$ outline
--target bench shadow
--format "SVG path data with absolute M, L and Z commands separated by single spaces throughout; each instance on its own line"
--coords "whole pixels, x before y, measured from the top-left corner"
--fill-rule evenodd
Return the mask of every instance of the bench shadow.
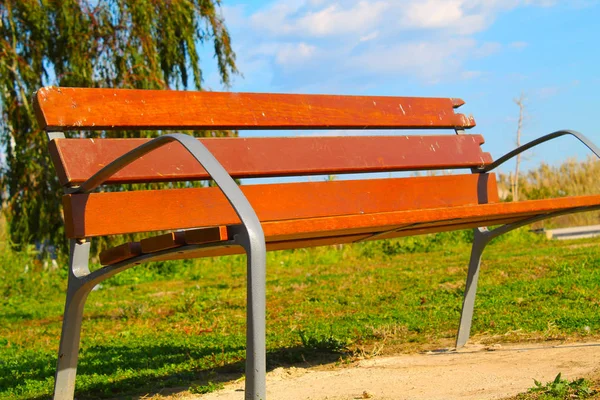
M 192 349 L 188 346 L 162 345 L 152 346 L 97 346 L 85 349 L 80 356 L 78 367 L 78 382 L 87 375 L 109 375 L 118 370 L 131 370 L 138 371 L 150 368 L 155 371 L 164 366 L 182 363 L 191 357 L 198 359 L 226 353 L 244 352 L 245 346 L 227 346 L 196 348 Z M 147 375 L 139 374 L 135 376 L 88 385 L 86 389 L 76 389 L 76 396 L 78 400 L 107 398 L 126 399 L 150 396 L 157 394 L 174 393 L 185 391 L 192 385 L 204 385 L 209 382 L 224 383 L 243 378 L 245 367 L 245 358 L 216 368 L 186 368 L 174 373 L 160 376 L 155 372 Z M 279 367 L 294 366 L 298 368 L 308 368 L 313 366 L 335 362 L 346 354 L 342 352 L 323 352 L 301 346 L 289 348 L 281 348 L 267 353 L 267 372 Z M 10 367 L 0 362 L 0 388 L 15 388 L 24 384 L 26 379 L 53 380 L 56 360 L 41 356 L 34 359 L 28 358 L 19 364 L 19 370 L 30 372 L 17 378 L 12 376 Z M 31 400 L 40 400 L 51 399 L 50 395 L 30 397 Z
M 466 346 L 458 350 L 454 347 L 442 348 L 427 351 L 420 353 L 429 356 L 436 356 L 470 354 L 486 352 L 498 352 L 496 353 L 506 352 L 541 351 L 551 349 L 587 348 L 593 348 L 600 347 L 600 343 L 595 342 L 593 343 L 579 343 L 557 344 L 546 344 L 538 343 L 538 346 L 524 346 L 526 345 L 511 346 L 511 343 L 507 343 L 507 347 L 496 347 L 493 345 L 480 345 L 476 346 L 467 344 Z

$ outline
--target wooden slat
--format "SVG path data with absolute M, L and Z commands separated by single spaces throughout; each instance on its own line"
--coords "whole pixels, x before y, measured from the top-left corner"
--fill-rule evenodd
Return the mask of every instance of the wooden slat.
M 330 237 L 274 242 L 267 243 L 267 251 L 272 251 L 298 248 L 322 246 L 343 243 L 349 243 L 366 238 L 370 235 L 362 234 L 364 235 L 348 235 L 340 237 Z M 198 249 L 191 252 L 176 252 L 160 256 L 153 261 L 173 260 L 214 256 L 218 256 L 238 254 L 243 254 L 244 250 L 239 246 L 234 246 L 229 245 L 225 246 L 218 246 Z M 126 260 L 122 258 L 110 259 L 112 249 L 108 249 L 100 254 L 102 265 L 111 265 Z M 121 246 L 128 246 L 135 243 L 127 243 Z M 134 257 L 132 256 L 125 259 Z
M 141 246 L 139 242 L 128 242 L 130 243 L 125 243 L 118 246 L 107 249 L 100 253 L 100 261 L 102 265 L 109 265 L 129 259 L 142 254 L 142 250 Z
M 427 234 L 450 231 L 469 229 L 480 227 L 484 227 L 496 225 L 501 225 L 515 222 L 530 217 L 528 216 L 522 216 L 514 217 L 494 218 L 471 218 L 459 219 L 449 222 L 444 221 L 431 223 L 417 224 L 408 229 L 403 229 L 396 231 L 385 232 L 379 235 L 367 238 L 367 240 L 379 240 Z
M 442 232 L 513 223 L 540 214 L 532 213 L 522 213 L 518 215 L 506 216 L 500 218 L 485 216 L 458 218 L 450 220 L 392 226 L 373 226 L 361 229 L 333 230 L 328 231 L 299 233 L 282 236 L 273 235 L 273 228 L 275 224 L 268 222 L 263 224 L 268 251 L 292 249 L 358 242 L 363 241 L 389 239 Z M 160 257 L 160 260 L 174 260 L 179 259 L 242 254 L 244 250 L 237 246 L 222 246 L 213 248 L 201 249 L 190 252 L 169 254 Z M 170 235 L 160 235 L 167 241 L 161 250 L 182 246 L 186 244 L 202 244 L 202 240 L 194 239 L 199 236 L 204 237 L 206 229 L 194 229 L 192 230 L 184 231 L 190 239 L 186 240 L 177 239 Z M 100 254 L 104 266 L 123 261 L 124 258 L 111 259 L 107 256 L 103 256 L 104 252 Z M 211 228 L 225 231 L 227 227 Z M 110 248 L 106 253 L 112 252 Z M 401 230 L 394 231 L 393 228 Z M 132 254 L 129 258 L 135 257 Z
M 405 171 L 464 168 L 471 168 L 489 164 L 493 161 L 489 153 L 483 152 L 480 146 L 485 141 L 481 135 L 436 135 L 430 136 L 330 137 L 230 138 L 200 139 L 234 178 L 245 178 L 302 175 L 319 175 L 370 172 Z M 131 150 L 148 141 L 150 139 L 55 139 L 49 143 L 50 153 L 62 185 L 80 184 L 106 165 Z M 207 173 L 190 154 L 177 143 L 171 143 L 139 159 L 112 177 L 107 183 L 146 182 L 209 179 Z
M 316 238 L 327 236 L 337 236 L 355 234 L 362 234 L 377 235 L 381 239 L 397 237 L 399 232 L 414 232 L 418 230 L 428 231 L 426 229 L 454 225 L 465 225 L 465 228 L 455 228 L 459 229 L 465 229 L 469 227 L 478 227 L 512 222 L 516 219 L 527 218 L 529 214 L 510 216 L 502 216 L 498 218 L 494 216 L 473 216 L 461 218 L 445 219 L 437 221 L 406 223 L 389 223 L 384 222 L 387 215 L 373 214 L 370 220 L 376 220 L 381 217 L 382 224 L 370 223 L 361 223 L 360 219 L 350 216 L 349 220 L 355 220 L 359 223 L 355 227 L 348 224 L 335 227 L 330 225 L 328 219 L 320 218 L 321 226 L 311 224 L 317 221 L 308 218 L 307 223 L 310 228 L 301 230 L 297 232 L 285 228 L 286 222 L 295 227 L 299 226 L 296 221 L 280 221 L 264 222 L 263 228 L 268 241 L 283 241 Z
M 44 87 L 38 91 L 34 100 L 34 106 L 40 126 L 46 130 L 181 129 L 317 129 L 454 128 L 469 128 L 475 125 L 474 119 L 461 114 L 455 114 L 453 109 L 465 103 L 461 99 L 402 97 L 318 95 L 252 93 L 231 93 L 152 90 L 101 89 Z
M 214 242 L 229 240 L 230 236 L 226 226 L 222 226 L 209 229 L 195 229 L 183 231 L 184 239 L 185 244 L 204 244 Z
M 318 218 L 262 223 L 266 237 L 268 250 L 286 249 L 355 242 L 360 240 L 385 239 L 486 226 L 509 223 L 559 210 L 581 211 L 581 207 L 600 206 L 600 196 L 583 196 L 577 197 L 507 203 L 487 204 L 439 209 L 406 211 L 365 215 L 353 215 L 334 218 Z M 203 249 L 189 253 L 164 255 L 161 260 L 240 254 L 243 250 L 236 247 L 227 246 L 209 249 Z M 407 227 L 398 231 L 390 230 Z
M 455 221 L 454 223 L 423 227 L 418 227 L 397 232 L 391 232 L 383 236 L 374 236 L 371 234 L 358 234 L 305 238 L 292 240 L 274 241 L 272 237 L 267 237 L 267 251 L 287 250 L 291 249 L 353 243 L 366 240 L 372 240 L 387 239 L 426 234 L 455 230 L 466 229 L 481 226 L 479 222 L 472 221 L 468 222 L 461 222 Z M 244 250 L 238 246 L 219 246 L 221 247 L 199 249 L 188 252 L 175 252 L 158 257 L 155 261 L 173 260 L 243 254 Z M 523 218 L 513 217 L 512 218 L 498 219 L 492 220 L 490 224 L 503 224 L 517 221 Z
M 141 248 L 143 253 L 148 253 L 160 251 L 169 249 L 177 247 L 185 244 L 184 234 L 181 230 L 176 232 L 172 232 L 165 234 L 151 237 L 143 239 L 140 242 Z M 211 228 L 205 228 L 210 230 Z
M 349 235 L 337 237 L 329 237 L 313 239 L 297 240 L 266 243 L 267 251 L 271 251 L 286 250 L 298 248 L 314 247 L 339 244 L 350 243 L 366 238 L 370 235 Z M 200 249 L 184 253 L 173 253 L 158 257 L 156 261 L 185 259 L 192 258 L 209 257 L 230 255 L 239 254 L 244 254 L 244 250 L 239 246 L 224 246 L 220 247 Z
M 225 226 L 215 227 L 195 229 L 184 231 L 178 231 L 152 237 L 147 238 L 140 241 L 143 253 L 152 253 L 178 247 L 185 244 L 205 244 L 228 240 L 229 238 L 228 232 Z
M 273 221 L 269 223 L 269 236 L 284 238 L 295 237 L 311 233 L 322 236 L 326 232 L 333 234 L 340 232 L 356 232 L 379 226 L 381 231 L 391 230 L 406 224 L 411 224 L 448 221 L 452 223 L 457 220 L 470 218 L 481 221 L 508 218 L 519 218 L 548 213 L 554 211 L 574 209 L 578 207 L 587 207 L 600 205 L 600 195 L 595 196 L 583 196 L 542 200 L 535 200 L 510 203 L 501 203 L 461 206 L 429 209 L 420 209 L 371 214 L 316 218 L 282 221 Z
M 331 217 L 347 215 L 365 215 L 407 210 L 442 208 L 498 201 L 495 175 L 468 174 L 426 177 L 275 184 L 241 186 L 242 190 L 254 208 L 261 221 L 279 221 L 320 217 Z M 63 199 L 67 237 L 87 237 L 125 233 L 183 229 L 237 224 L 240 220 L 218 188 L 195 188 L 189 189 L 100 193 L 85 195 L 66 195 Z
M 386 239 L 452 230 L 457 230 L 483 226 L 511 223 L 523 218 L 519 217 L 486 220 L 481 217 L 477 218 L 469 218 L 430 223 L 403 225 L 397 227 L 398 231 L 381 232 L 382 229 L 389 229 L 393 227 L 372 227 L 354 230 L 314 232 L 283 236 L 270 236 L 271 222 L 264 223 L 265 237 L 268 250 L 277 250 L 334 244 L 338 238 L 343 243 L 347 243 L 346 239 L 351 236 L 366 240 L 377 239 Z M 142 253 L 146 254 L 180 247 L 186 245 L 204 244 L 208 243 L 228 240 L 227 227 L 214 227 L 186 230 L 160 235 L 141 240 Z M 131 254 L 127 257 L 116 257 L 112 259 L 113 249 L 109 249 L 99 254 L 104 265 L 108 265 L 123 261 L 140 254 Z M 218 249 L 220 255 L 231 254 L 238 254 L 238 251 L 229 246 L 227 250 L 223 248 Z M 135 243 L 127 243 L 132 246 Z M 299 246 L 300 242 L 304 246 Z

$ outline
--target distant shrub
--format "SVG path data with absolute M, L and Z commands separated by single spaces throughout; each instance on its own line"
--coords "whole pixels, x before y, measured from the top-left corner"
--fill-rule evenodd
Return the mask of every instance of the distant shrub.
M 531 200 L 561 197 L 600 194 L 600 182 L 597 178 L 600 174 L 600 162 L 594 157 L 589 157 L 582 161 L 570 159 L 559 165 L 551 165 L 544 163 L 520 176 L 519 181 L 519 200 Z M 600 212 L 588 212 L 584 213 L 571 214 L 536 223 L 535 227 L 545 227 L 549 228 L 600 224 Z M 513 196 L 510 191 L 512 175 L 499 173 L 498 182 L 500 193 L 506 193 L 503 201 L 512 201 Z

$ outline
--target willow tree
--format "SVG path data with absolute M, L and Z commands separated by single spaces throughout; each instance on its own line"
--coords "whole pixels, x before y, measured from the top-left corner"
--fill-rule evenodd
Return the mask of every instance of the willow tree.
M 55 243 L 64 243 L 60 207 L 61 191 L 48 155 L 46 138 L 37 126 L 31 104 L 32 94 L 44 85 L 153 89 L 202 89 L 202 71 L 200 67 L 200 46 L 213 45 L 215 59 L 222 82 L 226 87 L 237 70 L 228 32 L 220 15 L 220 0 L 0 0 L 0 105 L 2 113 L 0 132 L 3 159 L 0 180 L 2 187 L 3 205 L 12 242 L 17 245 L 49 240 Z M 128 136 L 148 136 L 150 132 L 133 132 Z

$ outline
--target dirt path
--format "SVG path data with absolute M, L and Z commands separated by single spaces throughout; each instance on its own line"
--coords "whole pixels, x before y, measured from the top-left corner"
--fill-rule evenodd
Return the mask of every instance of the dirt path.
M 329 368 L 279 368 L 269 373 L 267 378 L 268 398 L 272 400 L 343 400 L 369 398 L 377 400 L 424 399 L 430 400 L 439 399 L 500 399 L 522 392 L 533 386 L 533 378 L 545 382 L 553 379 L 560 372 L 569 379 L 600 373 L 600 343 L 572 343 L 559 345 L 543 344 L 522 344 L 499 346 L 489 348 L 479 345 L 470 345 L 457 352 L 444 352 L 386 357 L 379 357 L 360 361 L 345 367 Z M 243 382 L 237 382 L 226 386 L 222 391 L 204 395 L 179 394 L 171 397 L 179 399 L 228 400 L 243 400 Z

